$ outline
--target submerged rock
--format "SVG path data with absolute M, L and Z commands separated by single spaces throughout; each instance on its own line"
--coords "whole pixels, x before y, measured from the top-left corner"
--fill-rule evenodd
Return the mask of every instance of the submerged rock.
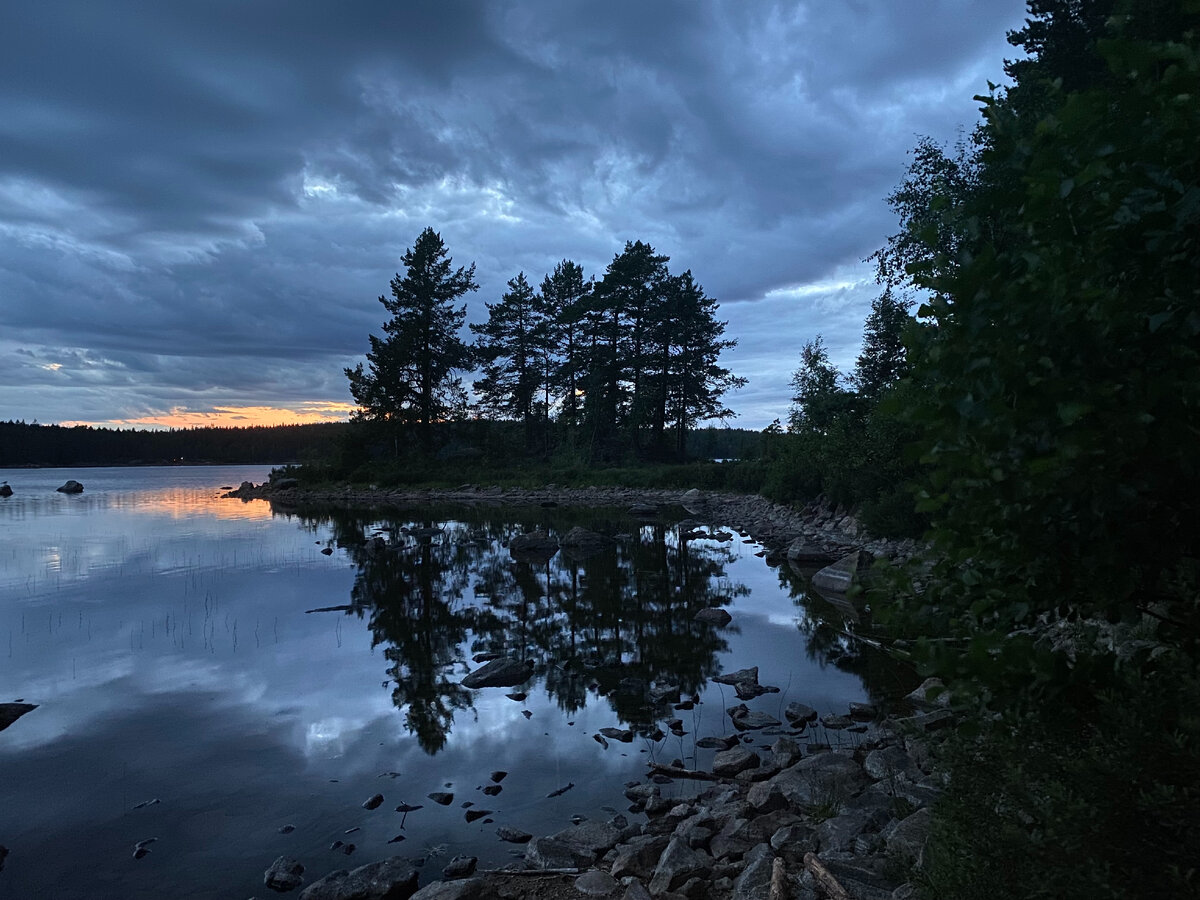
M 79 482 L 75 480 L 69 480 L 55 490 L 58 492 L 69 494 L 76 494 L 84 492 L 84 486 Z
M 417 869 L 406 859 L 397 856 L 360 867 L 350 871 L 338 870 L 313 883 L 299 895 L 300 900 L 387 900 L 409 897 L 416 891 L 419 877 Z

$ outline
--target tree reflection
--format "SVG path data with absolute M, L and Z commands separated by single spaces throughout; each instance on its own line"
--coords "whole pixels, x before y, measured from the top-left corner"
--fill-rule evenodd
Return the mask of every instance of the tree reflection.
M 681 537 L 677 528 L 660 523 L 645 525 L 595 553 L 511 554 L 506 547 L 508 538 L 538 526 L 560 536 L 581 519 L 531 512 L 526 515 L 458 510 L 451 521 L 398 515 L 382 518 L 342 510 L 321 518 L 332 525 L 335 543 L 347 551 L 358 568 L 348 613 L 366 619 L 376 646 L 383 645 L 394 702 L 420 746 L 432 755 L 445 746 L 457 711 L 472 707 L 472 692 L 457 683 L 473 659 L 494 654 L 533 661 L 536 682 L 568 715 L 585 707 L 593 696 L 604 696 L 620 720 L 648 734 L 668 710 L 650 704 L 650 686 L 677 686 L 684 695 L 699 693 L 719 667 L 719 654 L 729 650 L 724 631 L 694 619 L 700 609 L 725 604 L 748 589 L 730 582 L 725 569 L 735 556 L 727 545 Z M 591 523 L 611 533 L 630 521 Z

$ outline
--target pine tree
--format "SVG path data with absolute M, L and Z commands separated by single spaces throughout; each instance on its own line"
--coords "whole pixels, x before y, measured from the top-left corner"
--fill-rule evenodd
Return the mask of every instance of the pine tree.
M 478 287 L 474 280 L 474 266 L 452 270 L 452 261 L 439 234 L 427 227 L 401 259 L 407 271 L 403 277 L 398 273 L 390 283 L 391 297 L 379 296 L 379 301 L 392 317 L 383 324 L 384 338 L 371 335 L 366 370 L 362 363 L 345 370 L 358 411 L 355 418 L 364 421 L 390 423 L 417 427 L 419 444 L 426 457 L 433 453 L 432 429 L 435 422 L 442 421 L 464 408 L 466 398 L 457 372 L 469 366 L 472 354 L 458 333 L 465 319 L 466 306 L 454 307 L 454 301 Z
M 508 290 L 497 304 L 486 303 L 489 315 L 488 321 L 482 325 L 470 324 L 470 330 L 479 336 L 474 349 L 482 362 L 484 377 L 473 384 L 484 408 L 505 417 L 516 419 L 525 425 L 526 449 L 532 449 L 537 422 L 545 420 L 548 414 L 547 359 L 551 344 L 550 320 L 542 297 L 534 292 L 522 272 L 508 282 Z

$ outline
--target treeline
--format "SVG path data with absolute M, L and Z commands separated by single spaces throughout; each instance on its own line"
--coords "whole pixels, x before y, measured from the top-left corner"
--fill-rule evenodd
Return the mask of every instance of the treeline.
M 0 423 L 0 467 L 39 466 L 131 465 L 276 463 L 299 462 L 331 456 L 348 430 L 347 423 L 333 423 L 239 427 L 199 427 L 159 431 L 114 429 L 88 426 L 63 426 L 9 421 Z
M 403 257 L 405 272 L 392 279 L 390 295 L 378 298 L 389 315 L 380 336 L 370 334 L 366 363 L 347 370 L 362 442 L 377 457 L 389 453 L 394 460 L 429 462 L 445 447 L 436 440 L 444 423 L 459 421 L 519 422 L 521 442 L 500 452 L 543 461 L 562 454 L 595 463 L 685 458 L 688 433 L 700 422 L 733 416 L 722 400 L 726 392 L 746 382 L 719 364 L 720 353 L 737 342 L 723 338 L 726 323 L 716 320 L 717 302 L 706 294 L 689 271 L 672 275 L 665 257 L 643 242 L 627 242 L 598 282 L 572 260 L 562 260 L 535 291 L 523 272 L 513 277 L 499 301 L 487 304 L 488 320 L 468 325 L 476 340 L 468 345 L 460 336 L 467 309 L 456 301 L 477 287 L 473 266 L 455 268 L 440 235 L 427 227 Z M 462 376 L 476 366 L 482 375 L 472 384 L 478 401 L 469 403 Z
M 874 313 L 891 321 L 893 296 L 921 298 L 915 317 L 900 323 L 905 371 L 877 398 L 865 397 L 862 368 L 848 379 L 830 367 L 817 340 L 807 346 L 796 380 L 797 407 L 777 457 L 779 489 L 866 492 L 875 450 L 908 487 L 907 509 L 926 520 L 933 552 L 925 568 L 882 583 L 869 597 L 874 615 L 925 673 L 942 676 L 967 721 L 942 760 L 951 773 L 916 880 L 929 898 L 1099 898 L 1200 896 L 1200 562 L 1200 239 L 1200 6 L 1183 0 L 1030 0 L 1027 24 L 1008 38 L 1027 55 L 1005 65 L 1013 86 L 982 98 L 983 118 L 969 140 L 950 150 L 922 140 L 892 201 L 902 227 L 875 256 L 887 297 Z

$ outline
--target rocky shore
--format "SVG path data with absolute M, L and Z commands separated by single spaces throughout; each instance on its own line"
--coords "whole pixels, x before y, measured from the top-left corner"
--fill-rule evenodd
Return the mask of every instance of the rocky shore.
M 854 731 L 856 740 L 838 748 L 811 737 L 817 713 L 798 703 L 788 705 L 785 723 L 741 703 L 728 709 L 729 735 L 700 739 L 717 752 L 708 770 L 686 770 L 681 761 L 651 766 L 644 780 L 625 784 L 630 815 L 645 814 L 645 821 L 633 822 L 623 813 L 604 820 L 578 820 L 546 836 L 498 832 L 498 839 L 525 844 L 524 858 L 499 870 L 477 872 L 475 858 L 455 858 L 438 874 L 401 855 L 306 882 L 299 862 L 281 856 L 266 872 L 263 881 L 275 891 L 299 890 L 299 900 L 497 900 L 582 898 L 697 900 L 818 900 L 901 900 L 914 894 L 909 874 L 921 863 L 931 808 L 945 784 L 930 762 L 929 742 L 954 720 L 922 687 L 909 698 L 911 716 L 884 719 L 863 704 L 819 720 L 824 729 Z M 246 500 L 265 499 L 285 508 L 415 509 L 426 506 L 619 508 L 638 521 L 670 520 L 683 532 L 720 540 L 734 538 L 716 527 L 733 528 L 760 544 L 767 563 L 822 568 L 828 590 L 841 591 L 872 558 L 908 559 L 918 550 L 913 543 L 872 539 L 849 513 L 820 500 L 796 510 L 748 495 L 611 488 L 508 489 L 467 485 L 451 490 L 308 490 L 283 477 L 261 485 L 245 483 L 225 496 Z M 758 685 L 756 668 L 719 676 L 745 701 L 775 689 Z M 664 798 L 661 786 L 682 779 L 705 782 L 705 790 L 688 800 Z M 522 538 L 534 541 L 560 541 L 536 532 Z
M 256 485 L 247 481 L 224 496 L 246 500 L 263 498 L 283 507 L 388 508 L 413 508 L 432 505 L 456 505 L 472 508 L 552 508 L 624 508 L 635 518 L 650 521 L 678 507 L 699 521 L 736 528 L 760 544 L 769 565 L 789 559 L 800 565 L 819 567 L 854 552 L 866 552 L 861 564 L 876 556 L 905 561 L 918 551 L 913 540 L 893 541 L 869 536 L 850 512 L 821 498 L 797 509 L 771 502 L 760 496 L 733 493 L 609 487 L 563 488 L 552 485 L 536 488 L 482 487 L 468 484 L 452 489 L 366 489 L 346 487 L 317 490 L 302 488 L 295 479 L 282 478 Z
M 441 879 L 417 888 L 429 873 L 399 856 L 357 868 L 330 873 L 300 890 L 299 900 L 519 900 L 561 900 L 590 897 L 618 900 L 817 900 L 822 897 L 862 900 L 903 900 L 915 894 L 909 877 L 920 866 L 929 827 L 930 808 L 944 789 L 944 780 L 931 766 L 930 743 L 955 720 L 931 695 L 929 682 L 911 695 L 912 715 L 876 721 L 876 710 L 857 703 L 843 716 L 825 716 L 824 728 L 867 728 L 858 746 L 837 749 L 804 739 L 806 726 L 817 719 L 814 711 L 795 702 L 787 708 L 788 723 L 746 719 L 744 705 L 728 709 L 733 728 L 728 737 L 706 739 L 717 751 L 710 769 L 694 772 L 678 763 L 651 766 L 646 779 L 625 784 L 630 814 L 645 813 L 646 822 L 632 824 L 624 813 L 602 821 L 582 819 L 551 834 L 537 837 L 500 827 L 498 839 L 525 844 L 524 858 L 498 870 L 477 873 L 475 858 L 456 857 L 441 871 Z M 284 892 L 303 885 L 303 865 L 280 857 L 264 875 L 267 885 Z M 661 786 L 678 779 L 701 779 L 710 785 L 688 801 L 664 799 Z M 729 675 L 757 687 L 755 669 Z M 762 736 L 774 733 L 768 749 Z

